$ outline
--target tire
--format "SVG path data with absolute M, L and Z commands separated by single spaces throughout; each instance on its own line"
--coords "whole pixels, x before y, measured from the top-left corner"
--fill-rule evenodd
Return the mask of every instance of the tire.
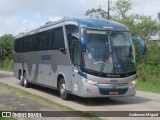
M 24 86 L 23 76 L 22 72 L 20 72 L 19 77 L 20 81 L 20 85 L 23 86 Z
M 27 80 L 26 73 L 24 73 L 23 78 L 23 83 L 24 87 L 28 88 L 29 86 L 29 84 Z
M 59 88 L 58 86 L 60 97 L 64 100 L 68 100 L 70 96 L 67 92 L 66 89 L 66 85 L 64 79 L 65 78 L 60 78 L 59 84 Z

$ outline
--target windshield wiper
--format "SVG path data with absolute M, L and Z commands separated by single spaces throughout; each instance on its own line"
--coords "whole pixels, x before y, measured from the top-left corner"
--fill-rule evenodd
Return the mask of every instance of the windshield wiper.
M 99 61 L 92 63 L 95 64 L 103 64 L 101 63 L 105 64 L 107 64 L 103 61 Z

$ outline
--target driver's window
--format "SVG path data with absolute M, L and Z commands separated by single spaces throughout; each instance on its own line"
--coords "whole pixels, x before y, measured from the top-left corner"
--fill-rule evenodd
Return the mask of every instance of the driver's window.
M 75 39 L 74 41 L 73 39 L 72 46 L 72 52 L 71 57 L 72 55 L 71 59 L 72 57 L 72 62 L 78 67 L 80 68 L 80 48 L 79 41 Z

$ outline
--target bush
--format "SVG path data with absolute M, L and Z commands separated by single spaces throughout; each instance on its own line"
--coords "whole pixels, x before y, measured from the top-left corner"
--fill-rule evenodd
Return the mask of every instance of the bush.
M 159 84 L 160 86 L 160 46 L 156 45 L 148 45 L 147 50 L 147 51 L 146 55 L 142 57 L 140 54 L 139 46 L 137 49 L 136 47 L 137 54 L 137 58 L 138 72 L 139 80 L 144 81 L 142 82 L 147 82 L 155 84 Z
M 14 70 L 13 69 L 13 60 L 5 59 L 4 61 L 0 61 L 0 69 L 10 71 Z

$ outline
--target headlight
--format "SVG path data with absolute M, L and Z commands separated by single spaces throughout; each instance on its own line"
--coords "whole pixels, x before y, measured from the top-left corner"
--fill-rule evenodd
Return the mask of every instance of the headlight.
M 87 79 L 81 76 L 81 80 L 85 82 L 86 82 Z
M 131 85 L 136 85 L 136 80 L 132 80 L 134 81 L 131 81 Z
M 98 84 L 98 82 L 91 80 L 85 78 L 81 76 L 81 79 L 82 81 L 92 85 L 94 85 Z
M 86 83 L 93 85 L 99 84 L 98 83 L 98 82 L 91 80 L 86 80 Z

